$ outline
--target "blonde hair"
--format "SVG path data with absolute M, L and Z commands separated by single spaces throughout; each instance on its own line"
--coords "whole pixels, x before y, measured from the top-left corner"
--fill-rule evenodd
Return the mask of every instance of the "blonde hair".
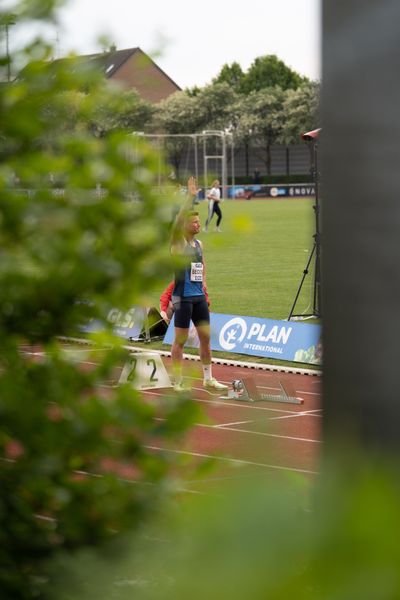
M 214 187 L 219 186 L 220 182 L 218 179 L 214 180 L 212 183 L 212 187 Z

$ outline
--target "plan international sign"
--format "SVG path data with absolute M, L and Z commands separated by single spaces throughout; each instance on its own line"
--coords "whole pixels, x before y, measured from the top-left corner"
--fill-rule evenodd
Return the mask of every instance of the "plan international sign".
M 322 364 L 321 326 L 314 324 L 272 320 L 249 317 L 211 313 L 211 349 L 215 350 L 289 361 L 313 364 Z M 189 333 L 187 347 L 198 347 L 199 342 L 193 325 Z M 170 324 L 163 343 L 171 344 L 173 340 L 173 320 Z

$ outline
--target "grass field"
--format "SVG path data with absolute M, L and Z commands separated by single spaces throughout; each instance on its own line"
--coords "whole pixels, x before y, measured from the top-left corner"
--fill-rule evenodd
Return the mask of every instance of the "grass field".
M 293 303 L 313 242 L 314 222 L 313 199 L 251 200 L 246 201 L 228 200 L 222 203 L 223 220 L 221 224 L 222 233 L 215 233 L 215 215 L 208 233 L 202 232 L 197 236 L 204 244 L 208 289 L 211 301 L 211 310 L 218 313 L 244 315 L 276 319 L 287 318 Z M 308 305 L 311 301 L 313 274 L 311 269 L 305 280 L 295 313 L 310 312 Z M 207 204 L 203 201 L 198 206 L 202 223 L 206 222 Z M 154 305 L 159 306 L 157 293 L 153 299 Z

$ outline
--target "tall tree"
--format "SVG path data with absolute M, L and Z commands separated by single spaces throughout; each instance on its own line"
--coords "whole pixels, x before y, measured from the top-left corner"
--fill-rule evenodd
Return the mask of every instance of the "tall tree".
M 112 99 L 112 104 L 109 98 L 105 97 L 103 103 L 100 98 L 92 119 L 90 125 L 95 135 L 101 137 L 109 132 L 118 130 L 135 131 L 143 131 L 150 127 L 155 109 L 153 105 L 141 98 L 135 90 L 130 90 L 122 93 Z
M 196 95 L 189 95 L 186 91 L 176 93 L 165 100 L 158 105 L 154 126 L 155 130 L 171 134 L 190 134 L 209 129 L 223 130 L 229 127 L 231 122 L 231 110 L 236 98 L 234 90 L 226 83 L 212 84 L 199 89 Z M 188 140 L 180 138 L 175 139 L 171 137 L 164 143 L 170 161 L 173 165 L 178 177 L 184 160 L 189 151 Z
M 195 132 L 199 126 L 200 120 L 198 97 L 189 95 L 186 91 L 179 91 L 160 102 L 157 106 L 153 123 L 153 130 L 158 133 L 169 134 L 190 134 Z M 169 162 L 172 164 L 176 175 L 179 179 L 181 166 L 191 146 L 190 138 L 175 138 L 171 137 L 165 141 L 162 145 Z
M 250 93 L 252 117 L 252 130 L 255 142 L 254 146 L 256 155 L 264 162 L 267 174 L 271 175 L 271 146 L 277 143 L 280 137 L 283 128 L 284 116 L 283 109 L 284 93 L 279 87 L 275 87 Z
M 236 99 L 236 93 L 228 83 L 216 83 L 203 87 L 197 97 L 199 116 L 200 114 L 199 130 L 208 129 L 218 129 L 223 130 L 229 127 L 231 119 L 231 112 L 232 106 Z
M 231 88 L 240 93 L 245 75 L 242 68 L 238 62 L 232 62 L 234 63 L 224 65 L 219 73 L 212 81 L 213 84 L 223 83 L 227 83 Z
M 308 79 L 301 76 L 289 67 L 275 55 L 268 55 L 256 58 L 248 70 L 245 76 L 241 86 L 244 93 L 248 93 L 252 91 L 257 91 L 266 88 L 277 86 L 284 90 L 289 89 L 296 89 L 299 85 Z
M 47 139 L 47 143 L 57 143 L 58 136 L 61 132 L 82 131 L 87 130 L 91 132 L 97 137 L 101 138 L 112 132 L 121 131 L 131 132 L 145 129 L 147 125 L 151 123 L 155 108 L 143 99 L 133 90 L 114 95 L 110 95 L 106 88 L 96 91 L 96 103 L 93 107 L 92 93 L 79 90 L 71 90 L 61 91 L 53 97 L 45 109 L 58 126 L 57 130 L 53 129 L 46 131 L 46 136 L 51 135 L 53 140 Z
M 249 157 L 251 145 L 257 120 L 256 116 L 253 109 L 253 103 L 254 99 L 252 94 L 246 95 L 240 94 L 232 106 L 231 117 L 231 130 L 234 137 L 235 148 L 243 147 L 245 154 L 245 173 L 248 178 L 249 175 Z
M 283 104 L 284 118 L 282 131 L 279 137 L 280 142 L 287 145 L 299 143 L 301 133 L 315 129 L 320 126 L 319 103 L 320 85 L 316 82 L 306 82 L 295 90 L 290 89 L 286 91 Z
M 191 133 L 197 130 L 200 120 L 197 108 L 197 96 L 191 96 L 184 91 L 178 91 L 159 103 L 156 108 L 153 125 L 154 131 L 162 131 L 166 133 Z
M 0 39 L 2 40 L 4 35 L 5 43 L 5 55 L 2 60 L 0 66 L 0 81 L 10 81 L 12 77 L 12 70 L 11 68 L 12 58 L 10 54 L 10 28 L 16 24 L 17 19 L 17 15 L 12 13 L 5 12 L 0 14 Z M 5 74 L 3 71 L 5 66 Z

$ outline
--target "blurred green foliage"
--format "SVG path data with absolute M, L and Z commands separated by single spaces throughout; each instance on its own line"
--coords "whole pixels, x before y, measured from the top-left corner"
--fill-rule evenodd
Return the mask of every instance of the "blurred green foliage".
M 56 565 L 58 576 L 55 592 L 57 600 L 110 600 L 183 600 L 190 599 L 235 600 L 286 600 L 290 598 L 306 600 L 395 600 L 400 597 L 400 553 L 397 540 L 399 527 L 399 487 L 396 468 L 373 467 L 358 456 L 357 466 L 359 470 L 350 477 L 327 465 L 312 497 L 308 497 L 309 488 L 303 479 L 291 475 L 234 486 L 224 483 L 216 494 L 187 498 L 176 508 L 166 511 L 162 519 L 133 540 L 126 539 L 123 551 L 115 554 L 80 552 L 78 561 L 75 557 Z
M 1 58 L 2 68 L 27 61 L 17 80 L 0 85 L 0 411 L 0 595 L 2 599 L 46 597 L 48 581 L 47 561 L 59 552 L 98 544 L 140 524 L 155 508 L 170 486 L 171 472 L 176 476 L 176 458 L 150 450 L 153 441 L 179 439 L 198 415 L 190 398 L 167 399 L 160 405 L 146 403 L 131 386 L 113 387 L 117 370 L 128 357 L 120 342 L 112 337 L 105 319 L 110 307 L 126 308 L 144 302 L 147 294 L 172 267 L 168 251 L 171 204 L 154 185 L 160 160 L 147 145 L 122 131 L 116 122 L 104 132 L 102 106 L 126 114 L 126 96 L 106 86 L 100 74 L 81 68 L 78 61 L 51 62 L 51 49 L 38 39 L 15 55 Z M 78 353 L 65 352 L 59 337 L 78 333 L 81 325 L 91 318 L 103 322 L 104 332 L 97 341 L 108 348 L 101 353 L 91 349 Z M 12 8 L 16 22 L 32 23 L 31 19 L 52 20 L 58 2 L 25 0 Z M 140 102 L 131 94 L 130 103 Z M 83 360 L 93 365 L 84 369 Z

